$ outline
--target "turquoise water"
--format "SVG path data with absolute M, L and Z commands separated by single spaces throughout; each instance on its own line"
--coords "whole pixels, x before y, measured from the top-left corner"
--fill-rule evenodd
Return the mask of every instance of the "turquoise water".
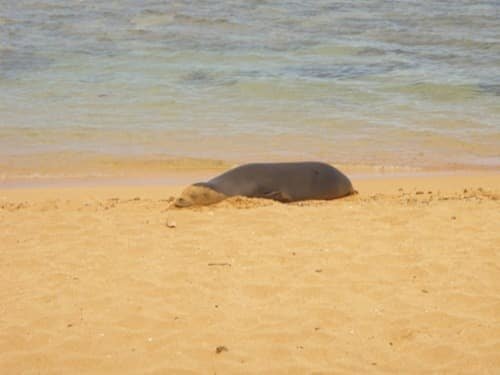
M 26 161 L 68 155 L 111 155 L 117 158 L 201 158 L 245 161 L 260 160 L 320 159 L 336 163 L 380 166 L 425 167 L 461 166 L 500 168 L 500 1 L 280 1 L 110 1 L 0 0 L 0 159 Z

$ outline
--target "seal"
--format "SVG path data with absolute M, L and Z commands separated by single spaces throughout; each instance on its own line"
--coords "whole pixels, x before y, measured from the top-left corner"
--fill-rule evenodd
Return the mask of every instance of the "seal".
M 291 202 L 305 200 L 328 200 L 346 196 L 355 192 L 348 177 L 337 169 L 323 162 L 288 162 L 284 163 L 255 163 L 242 165 L 228 171 L 206 182 L 196 183 L 186 188 L 174 202 L 176 207 L 183 207 L 207 205 L 219 202 L 231 196 L 240 196 L 273 199 L 282 202 Z

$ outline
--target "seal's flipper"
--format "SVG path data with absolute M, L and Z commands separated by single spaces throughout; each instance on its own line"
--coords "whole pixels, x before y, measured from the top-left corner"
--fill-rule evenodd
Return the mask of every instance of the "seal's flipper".
M 276 191 L 274 192 L 270 192 L 263 194 L 263 198 L 271 199 L 282 202 L 290 202 L 291 200 L 291 198 L 286 194 L 280 191 Z

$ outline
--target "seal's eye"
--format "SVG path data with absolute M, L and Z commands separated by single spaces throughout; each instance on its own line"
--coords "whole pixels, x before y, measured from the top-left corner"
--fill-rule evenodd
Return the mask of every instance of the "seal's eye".
M 176 199 L 175 204 L 177 207 L 181 207 L 186 205 L 187 203 L 185 199 L 180 197 Z

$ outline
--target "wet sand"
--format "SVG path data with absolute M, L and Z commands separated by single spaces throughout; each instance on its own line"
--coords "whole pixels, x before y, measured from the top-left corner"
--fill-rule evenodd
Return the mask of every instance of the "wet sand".
M 124 373 L 280 373 L 285 374 L 324 373 L 496 373 L 500 365 L 500 173 L 367 179 L 354 180 L 359 195 L 333 201 L 284 204 L 263 200 L 233 198 L 214 206 L 184 210 L 168 209 L 171 200 L 182 188 L 154 186 L 60 187 L 0 190 L 0 370 L 1 374 Z

